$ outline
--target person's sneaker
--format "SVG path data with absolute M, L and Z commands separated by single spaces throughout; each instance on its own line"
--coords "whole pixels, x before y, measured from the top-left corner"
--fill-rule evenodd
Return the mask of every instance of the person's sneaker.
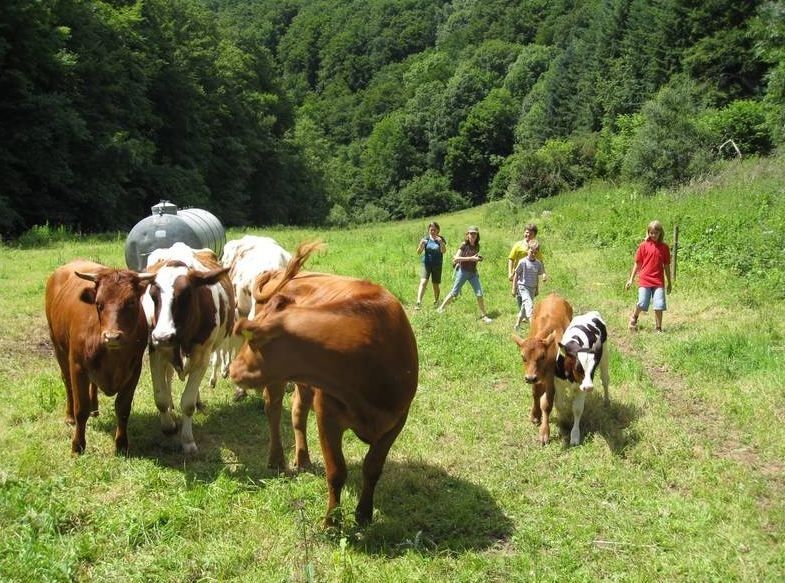
M 444 308 L 440 307 L 436 310 L 438 312 L 436 313 L 443 314 L 444 312 Z
M 438 308 L 439 303 L 438 300 L 435 300 L 433 303 L 433 308 Z
M 486 315 L 487 316 L 482 316 L 482 318 L 481 318 L 484 323 L 490 323 L 493 321 L 492 318 L 491 318 Z
M 655 327 L 655 332 L 658 333 L 663 333 L 663 331 L 661 327 L 657 327 L 656 329 Z
M 633 331 L 637 330 L 637 319 L 635 318 L 630 318 L 628 326 L 631 331 Z
M 421 304 L 418 302 L 417 302 L 414 307 L 414 310 L 417 311 L 421 309 Z

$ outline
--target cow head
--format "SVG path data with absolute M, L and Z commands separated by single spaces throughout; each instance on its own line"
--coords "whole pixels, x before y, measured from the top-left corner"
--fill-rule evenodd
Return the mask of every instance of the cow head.
M 100 339 L 102 344 L 110 349 L 118 348 L 124 344 L 130 332 L 134 331 L 144 319 L 140 316 L 142 309 L 140 299 L 155 274 L 138 273 L 128 270 L 103 269 L 93 272 L 74 272 L 77 277 L 94 283 L 94 287 L 85 288 L 80 297 L 81 301 L 95 306 L 100 326 Z
M 523 362 L 524 370 L 524 379 L 529 384 L 533 384 L 543 379 L 555 366 L 555 353 L 554 349 L 556 341 L 556 333 L 555 331 L 544 338 L 530 337 L 525 340 L 516 335 L 513 335 L 513 341 L 518 345 Z
M 188 268 L 180 261 L 170 261 L 156 271 L 154 283 L 150 286 L 149 295 L 152 305 L 151 325 L 153 326 L 150 339 L 153 346 L 171 346 L 175 341 L 178 331 L 193 326 L 203 326 L 212 328 L 215 322 L 202 317 L 203 311 L 200 301 L 200 290 L 219 282 L 229 269 L 225 267 L 205 272 Z M 211 307 L 213 304 L 212 298 L 207 298 Z M 197 329 L 196 334 L 201 333 Z
M 563 358 L 565 377 L 571 382 L 578 384 L 581 391 L 590 391 L 594 389 L 593 380 L 594 372 L 601 356 L 602 344 L 598 339 L 591 347 L 582 347 L 578 342 L 572 341 L 565 344 L 559 343 L 559 355 Z

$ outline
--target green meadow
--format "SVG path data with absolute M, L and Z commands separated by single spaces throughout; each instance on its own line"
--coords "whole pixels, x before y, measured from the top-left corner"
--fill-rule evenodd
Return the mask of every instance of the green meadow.
M 420 353 L 420 381 L 407 424 L 393 447 L 376 491 L 373 523 L 362 530 L 352 522 L 365 446 L 350 432 L 343 439 L 350 474 L 343 498 L 345 522 L 341 531 L 321 530 L 327 492 L 314 419 L 309 424 L 313 471 L 280 473 L 266 468 L 269 430 L 259 395 L 234 404 L 229 380 L 201 390 L 207 408 L 193 419 L 198 456 L 183 458 L 178 439 L 161 434 L 146 359 L 129 424 L 130 456 L 115 456 L 113 400 L 101 395 L 101 415 L 88 421 L 86 454 L 70 455 L 71 428 L 64 423 L 64 390 L 48 336 L 43 307 L 45 280 L 54 268 L 79 256 L 122 267 L 124 234 L 77 238 L 43 228 L 27 235 L 24 245 L 0 247 L 0 581 L 477 581 L 782 581 L 785 571 L 785 307 L 785 156 L 728 164 L 717 175 L 677 190 L 646 197 L 631 186 L 602 183 L 516 209 L 501 202 L 436 218 L 453 254 L 469 224 L 480 225 L 483 260 L 479 269 L 492 322 L 484 325 L 469 288 L 441 315 L 433 309 L 430 285 L 421 311 L 412 311 L 420 271 L 416 248 L 429 220 L 368 225 L 348 230 L 265 229 L 231 230 L 228 239 L 248 233 L 270 235 L 291 251 L 302 241 L 323 240 L 327 246 L 305 268 L 366 278 L 386 286 L 408 310 Z M 530 221 L 537 223 L 549 278 L 540 293 L 559 292 L 580 312 L 599 309 L 610 326 L 610 406 L 604 407 L 599 390 L 586 401 L 581 445 L 569 448 L 567 435 L 552 418 L 553 442 L 542 448 L 529 418 L 531 398 L 512 336 L 516 310 L 506 275 L 506 253 Z M 623 289 L 648 221 L 662 220 L 669 245 L 678 224 L 677 270 L 662 334 L 654 334 L 652 314 L 642 315 L 638 333 L 626 330 L 636 293 Z M 284 403 L 284 440 L 290 456 L 293 445 L 288 395 Z M 442 295 L 451 285 L 447 268 Z M 175 380 L 175 403 L 183 385 Z

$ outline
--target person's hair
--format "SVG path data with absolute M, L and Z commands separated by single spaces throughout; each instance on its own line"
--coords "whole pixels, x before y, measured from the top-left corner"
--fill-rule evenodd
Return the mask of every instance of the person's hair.
M 653 220 L 648 224 L 647 229 L 647 238 L 650 231 L 657 231 L 658 233 L 656 240 L 658 242 L 662 242 L 664 239 L 664 229 L 661 223 L 657 220 Z
M 435 227 L 439 232 L 440 230 L 440 226 L 438 222 L 432 221 L 434 222 L 429 223 L 428 228 L 429 231 L 431 227 Z
M 479 253 L 480 245 L 480 235 L 479 231 L 476 231 L 476 236 L 477 234 L 476 241 L 476 247 Z M 470 233 L 467 231 L 465 235 L 464 242 L 466 244 L 470 243 Z
M 525 226 L 524 231 L 528 230 L 529 231 L 535 235 L 536 235 L 538 231 L 537 227 L 534 223 L 530 223 Z
M 539 242 L 535 240 L 531 241 L 528 245 L 528 250 L 536 252 L 539 248 Z

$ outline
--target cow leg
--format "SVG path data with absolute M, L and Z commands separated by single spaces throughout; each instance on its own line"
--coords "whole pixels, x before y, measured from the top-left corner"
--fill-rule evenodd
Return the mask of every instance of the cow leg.
M 530 417 L 530 421 L 535 425 L 540 425 L 541 421 L 542 413 L 540 405 L 541 392 L 541 388 L 534 384 L 532 386 L 532 405 Z
M 84 452 L 86 445 L 85 433 L 87 420 L 90 415 L 90 403 L 89 380 L 85 371 L 82 370 L 80 365 L 76 364 L 71 368 L 71 385 L 73 393 L 72 397 L 74 405 L 75 426 L 72 441 L 72 453 L 77 454 L 81 454 Z
M 282 403 L 283 397 L 285 390 L 285 383 L 266 386 L 263 392 L 265 415 L 268 420 L 270 436 L 270 440 L 268 452 L 268 468 L 285 468 L 285 461 L 283 451 L 281 436 L 281 425 Z
M 313 402 L 313 390 L 310 386 L 297 384 L 292 397 L 292 409 L 291 414 L 295 440 L 295 453 L 294 466 L 299 469 L 303 469 L 311 465 L 307 440 L 307 423 L 309 412 Z
M 581 390 L 574 391 L 572 404 L 573 424 L 570 435 L 570 444 L 574 446 L 579 445 L 581 437 L 580 430 L 580 422 L 584 409 L 586 396 L 586 392 Z
M 69 357 L 67 352 L 59 349 L 55 348 L 56 355 L 61 371 L 61 375 L 65 388 L 66 395 L 65 416 L 65 420 L 66 424 L 71 425 L 75 424 L 73 392 L 71 378 Z
M 214 350 L 210 356 L 210 363 L 209 367 L 211 371 L 211 374 L 209 380 L 209 386 L 214 389 L 217 383 L 218 371 L 219 368 L 222 364 L 222 360 L 220 350 Z
M 358 525 L 364 526 L 371 522 L 373 510 L 373 499 L 375 488 L 380 476 L 388 454 L 391 447 L 406 422 L 408 410 L 396 425 L 370 446 L 363 462 L 363 477 L 362 490 L 355 514 Z
M 98 386 L 91 382 L 89 386 L 90 404 L 90 415 L 96 418 L 99 414 L 98 391 Z
M 609 383 L 608 358 L 608 351 L 606 348 L 603 352 L 600 362 L 600 370 L 601 380 L 603 385 L 604 397 L 604 404 L 607 406 L 609 403 L 609 396 L 608 389 Z
M 539 438 L 542 445 L 548 444 L 550 439 L 550 434 L 549 417 L 553 407 L 555 389 L 552 387 L 547 387 L 542 393 L 540 397 L 540 406 L 542 413 L 542 418 L 539 433 Z
M 193 368 L 188 376 L 181 398 L 180 405 L 182 417 L 181 428 L 181 441 L 184 455 L 195 455 L 198 451 L 193 435 L 192 426 L 192 418 L 196 408 L 199 395 L 199 386 L 205 375 L 207 366 L 205 365 L 197 368 Z
M 128 451 L 128 445 L 127 428 L 131 410 L 131 406 L 135 390 L 136 382 L 129 387 L 125 387 L 118 391 L 114 405 L 117 418 L 117 426 L 115 436 L 115 450 L 117 454 L 127 455 Z
M 173 374 L 173 370 L 167 360 L 165 355 L 158 350 L 150 350 L 150 367 L 156 406 L 159 412 L 162 431 L 167 435 L 173 435 L 176 431 L 176 424 L 172 416 L 172 408 L 171 383 Z
M 339 421 L 337 407 L 332 403 L 333 399 L 322 391 L 318 391 L 315 395 L 314 404 L 319 432 L 320 443 L 324 460 L 328 492 L 328 500 L 327 511 L 324 523 L 325 528 L 336 526 L 340 521 L 340 517 L 336 517 L 336 510 L 340 504 L 341 492 L 347 477 L 347 470 L 344 456 L 342 450 L 342 437 L 345 429 Z

